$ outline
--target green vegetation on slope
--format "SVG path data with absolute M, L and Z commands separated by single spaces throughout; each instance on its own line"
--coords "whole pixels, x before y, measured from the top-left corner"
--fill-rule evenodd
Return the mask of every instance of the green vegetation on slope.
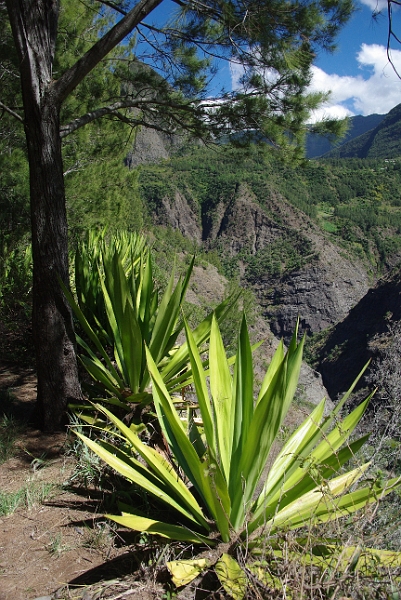
M 401 106 L 400 104 L 395 107 L 372 129 L 350 140 L 336 148 L 331 150 L 326 156 L 332 158 L 347 158 L 392 159 L 400 156 L 401 111 Z
M 160 164 L 142 166 L 139 183 L 141 195 L 149 215 L 160 212 L 164 197 L 172 197 L 177 189 L 183 193 L 195 214 L 199 215 L 203 239 L 208 241 L 221 202 L 227 207 L 237 193 L 240 186 L 244 186 L 253 193 L 255 199 L 278 225 L 286 226 L 274 210 L 271 201 L 282 197 L 311 218 L 331 237 L 334 243 L 344 246 L 371 263 L 374 269 L 380 270 L 392 256 L 401 249 L 401 160 L 365 160 L 357 159 L 322 161 L 309 161 L 305 164 L 295 166 L 275 159 L 272 153 L 255 146 L 247 150 L 226 147 L 217 151 L 194 146 Z M 300 243 L 298 258 L 285 261 L 284 270 L 291 270 L 302 265 L 305 256 L 313 256 L 311 249 Z M 262 251 L 262 257 L 253 256 L 251 262 L 254 277 L 275 260 L 270 255 L 267 261 Z M 289 243 L 297 251 L 290 236 Z

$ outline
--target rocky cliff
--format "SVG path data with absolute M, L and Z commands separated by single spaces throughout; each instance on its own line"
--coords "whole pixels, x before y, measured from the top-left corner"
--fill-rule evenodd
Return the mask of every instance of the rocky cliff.
M 390 324 L 401 320 L 401 270 L 399 266 L 390 274 L 379 280 L 376 285 L 369 290 L 352 309 L 346 317 L 333 327 L 320 349 L 320 357 L 317 367 L 332 398 L 347 390 L 367 361 L 380 353 L 380 340 L 387 332 Z M 364 385 L 362 380 L 360 385 Z
M 264 309 L 264 314 L 271 324 L 272 331 L 277 335 L 288 339 L 288 332 L 292 330 L 298 316 L 301 321 L 301 330 L 311 333 L 315 333 L 327 328 L 345 317 L 352 308 L 366 293 L 369 287 L 369 279 L 366 271 L 361 264 L 347 256 L 343 255 L 334 245 L 318 236 L 311 224 L 309 232 L 305 232 L 306 237 L 314 240 L 315 247 L 319 249 L 317 258 L 299 270 L 294 271 L 281 277 L 263 277 L 258 286 L 258 296 Z
M 163 134 L 151 128 L 139 128 L 135 136 L 135 140 L 131 150 L 126 159 L 126 164 L 130 169 L 141 164 L 152 163 L 157 162 L 161 160 L 168 159 L 172 151 L 176 148 L 180 146 L 181 142 L 178 136 Z
M 247 286 L 250 280 L 248 275 L 249 265 L 253 257 L 274 247 L 277 255 L 283 247 L 282 272 L 264 273 L 252 279 L 252 283 L 262 307 L 264 316 L 268 321 L 274 334 L 288 341 L 297 319 L 301 318 L 301 329 L 312 333 L 316 333 L 343 319 L 354 305 L 368 292 L 369 278 L 363 264 L 352 258 L 329 241 L 313 222 L 273 190 L 263 198 L 256 199 L 247 186 L 239 184 L 230 199 L 218 202 L 213 209 L 203 216 L 189 196 L 177 190 L 173 196 L 164 198 L 154 216 L 156 223 L 178 228 L 183 235 L 210 248 L 217 245 L 229 257 L 238 256 L 242 280 Z M 308 249 L 300 268 L 287 269 L 285 264 L 284 247 L 294 243 Z

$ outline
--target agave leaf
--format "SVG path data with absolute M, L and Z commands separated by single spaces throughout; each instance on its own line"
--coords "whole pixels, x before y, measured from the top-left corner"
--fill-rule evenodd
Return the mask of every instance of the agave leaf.
M 321 542 L 313 545 L 308 551 L 286 553 L 286 559 L 291 558 L 303 564 L 312 565 L 316 566 L 322 569 L 335 569 L 339 572 L 343 572 L 351 570 L 361 572 L 366 576 L 372 576 L 377 577 L 380 567 L 387 570 L 401 567 L 401 552 L 371 548 L 364 548 L 352 545 L 348 546 L 344 546 L 340 544 Z M 279 558 L 283 558 L 283 551 L 279 549 L 273 549 L 273 554 Z M 302 547 L 304 540 L 296 540 Z
M 234 412 L 232 388 L 232 381 L 220 332 L 215 317 L 213 317 L 212 322 L 210 340 L 209 360 L 210 372 L 210 385 L 213 408 L 214 425 L 216 434 L 217 450 L 221 466 L 227 482 L 229 481 L 234 421 Z
M 121 394 L 119 394 L 119 390 L 118 381 L 112 378 L 110 373 L 100 362 L 94 361 L 83 355 L 79 357 L 80 360 L 85 367 L 85 368 L 94 380 L 100 383 L 104 388 L 110 392 L 110 394 L 116 395 L 122 398 Z
M 358 382 L 363 375 L 370 363 L 370 359 L 364 366 L 350 387 L 338 403 L 331 412 L 325 419 L 321 426 L 322 434 L 325 434 L 330 428 L 334 422 L 336 422 L 338 414 L 343 407 L 345 403 L 349 398 Z M 369 396 L 371 398 L 374 392 Z
M 253 386 L 253 375 L 252 352 L 250 344 L 245 316 L 244 314 L 242 321 L 238 341 L 238 347 L 235 365 L 234 374 L 233 395 L 235 404 L 234 409 L 233 438 L 233 446 L 232 463 L 230 469 L 230 486 L 241 485 L 239 477 L 239 462 L 244 450 L 245 441 L 247 440 L 251 421 L 253 416 L 254 409 Z M 233 494 L 234 490 L 230 487 L 230 493 Z
M 130 481 L 134 482 L 145 490 L 170 506 L 195 523 L 197 522 L 195 516 L 171 496 L 171 490 L 161 480 L 157 481 L 155 476 L 151 473 L 146 473 L 144 467 L 138 463 L 133 459 L 129 465 L 122 457 L 119 450 L 114 449 L 114 453 L 105 448 L 98 443 L 75 431 L 74 433 L 94 452 L 111 467 L 118 473 Z M 179 493 L 178 486 L 176 491 Z
M 169 283 L 160 304 L 155 324 L 154 325 L 151 339 L 148 345 L 154 359 L 157 364 L 165 354 L 167 352 L 171 350 L 171 343 L 170 339 L 177 324 L 180 309 L 184 299 L 189 280 L 192 273 L 194 261 L 194 256 L 183 280 L 180 277 L 173 292 L 174 276 L 174 269 L 171 275 Z
M 222 585 L 227 593 L 235 600 L 241 600 L 245 597 L 247 584 L 246 575 L 235 559 L 231 556 L 224 553 L 216 564 L 215 566 L 215 570 Z
M 79 412 L 79 410 L 75 407 L 69 406 L 69 409 L 74 411 L 79 417 L 80 420 L 92 426 L 97 427 L 101 426 L 100 427 L 105 425 L 104 421 L 99 420 L 96 416 L 90 415 L 83 413 Z M 80 407 L 86 410 L 87 410 L 87 406 Z
M 138 319 L 143 323 L 143 332 L 149 332 L 149 324 L 152 314 L 150 310 L 152 304 L 153 282 L 153 272 L 150 252 L 148 250 L 144 262 L 144 266 L 141 265 L 141 272 L 143 272 L 143 277 L 140 278 L 141 285 L 141 289 L 132 296 L 137 298 L 137 306 L 136 311 L 138 315 Z M 146 342 L 150 341 L 145 337 Z M 132 281 L 134 281 L 134 277 L 132 277 Z
M 182 526 L 170 524 L 136 515 L 129 513 L 123 513 L 122 516 L 106 514 L 106 517 L 125 527 L 136 531 L 145 532 L 173 540 L 183 541 L 191 543 L 200 544 L 206 543 L 210 545 L 210 539 L 188 529 Z
M 254 507 L 252 522 L 250 530 L 254 529 L 262 514 L 265 520 L 275 512 L 278 501 L 282 507 L 291 502 L 295 501 L 297 497 L 314 488 L 316 484 L 316 478 L 321 479 L 334 474 L 342 464 L 352 456 L 352 452 L 357 451 L 369 436 L 362 438 L 338 455 L 337 451 L 348 439 L 363 416 L 371 396 L 370 396 L 347 416 L 333 431 L 326 435 L 322 442 L 311 453 L 311 447 L 323 434 L 319 426 L 323 412 L 324 405 L 323 400 L 292 436 L 288 441 L 274 463 L 261 493 Z M 320 465 L 325 465 L 324 469 L 320 468 L 317 474 L 316 469 Z M 312 475 L 308 474 L 309 468 L 313 471 Z
M 266 523 L 267 530 L 275 531 L 283 527 L 293 529 L 309 523 L 314 524 L 336 519 L 340 517 L 351 513 L 366 505 L 367 502 L 374 501 L 384 490 L 379 487 L 375 487 L 359 489 L 354 492 L 346 493 L 353 484 L 363 475 L 371 463 L 367 463 L 349 472 L 343 474 L 320 486 L 316 487 L 279 511 L 271 520 Z
M 203 441 L 201 432 L 195 421 L 195 411 L 192 407 L 188 407 L 187 412 L 187 426 L 188 436 L 190 441 L 198 455 L 202 459 L 206 452 L 206 447 Z
M 262 383 L 258 396 L 257 403 L 265 396 L 271 384 L 272 380 L 283 361 L 285 356 L 284 349 L 284 343 L 281 339 L 270 363 Z
M 253 517 L 252 522 L 257 523 L 262 513 L 265 514 L 267 507 L 272 505 L 272 499 L 276 496 L 280 497 L 282 493 L 281 488 L 284 482 L 290 481 L 289 487 L 292 487 L 297 480 L 305 476 L 305 470 L 302 470 L 297 477 L 290 478 L 293 472 L 298 469 L 304 459 L 309 440 L 312 438 L 318 429 L 323 415 L 325 404 L 324 398 L 309 416 L 290 437 L 277 457 L 269 471 L 266 481 L 259 496 L 252 509 Z
M 143 392 L 143 382 L 144 352 L 143 341 L 139 324 L 134 311 L 128 301 L 124 309 L 123 320 L 120 327 L 121 331 L 122 354 L 119 361 L 124 365 L 124 369 L 129 387 L 133 393 Z
M 233 527 L 237 530 L 243 522 L 245 517 L 245 511 L 249 509 L 249 504 L 267 461 L 270 450 L 289 407 L 296 389 L 302 360 L 302 352 L 304 340 L 293 351 L 289 349 L 284 359 L 278 367 L 264 396 L 259 401 L 255 409 L 239 465 L 238 470 L 242 477 L 245 485 L 238 489 L 237 495 L 232 500 L 232 511 L 231 515 Z
M 93 330 L 77 303 L 75 301 L 70 291 L 66 287 L 61 280 L 59 280 L 60 284 L 67 299 L 75 314 L 79 321 L 81 326 L 91 341 L 92 341 L 102 357 L 105 361 L 107 367 L 115 378 L 119 380 L 118 375 L 113 366 L 104 348 L 95 332 Z M 78 340 L 81 344 L 82 341 L 79 337 Z
M 324 463 L 313 467 L 312 469 L 309 464 L 306 469 L 302 466 L 298 467 L 298 461 L 294 461 L 294 469 L 292 468 L 278 480 L 274 488 L 269 490 L 268 486 L 265 486 L 256 502 L 252 517 L 248 525 L 247 530 L 248 534 L 253 532 L 256 528 L 264 523 L 276 513 L 278 508 L 282 509 L 289 504 L 315 488 L 318 482 L 323 482 L 331 478 L 346 462 L 350 460 L 369 438 L 368 434 L 346 446 L 338 452 L 333 452 L 332 456 L 325 459 Z
M 174 263 L 170 278 L 167 285 L 164 293 L 160 302 L 160 310 L 163 314 L 166 312 L 167 306 L 173 292 L 175 273 L 175 261 Z
M 170 394 L 183 391 L 182 389 L 194 383 L 192 369 L 187 367 L 184 360 L 183 367 L 184 371 L 179 375 L 171 377 L 166 377 L 166 370 L 168 367 L 169 360 L 165 358 L 162 363 L 158 365 L 159 371 L 168 389 Z M 210 375 L 209 366 L 209 360 L 208 359 L 201 361 L 204 377 L 208 377 Z M 236 355 L 227 358 L 228 365 L 231 366 L 235 364 Z M 252 352 L 261 344 L 256 344 L 251 347 Z M 188 362 L 189 350 L 188 352 L 186 360 Z
M 179 560 L 166 562 L 166 565 L 172 576 L 172 580 L 176 587 L 181 587 L 187 585 L 197 577 L 201 573 L 210 566 L 210 562 L 206 559 L 195 559 L 191 560 Z
M 319 404 L 311 414 L 290 438 L 280 453 L 272 467 L 262 491 L 253 509 L 253 515 L 252 522 L 249 527 L 251 532 L 260 522 L 262 513 L 266 521 L 275 511 L 279 500 L 281 508 L 291 502 L 296 500 L 297 496 L 313 489 L 316 483 L 314 477 L 306 474 L 309 468 L 313 468 L 324 463 L 327 468 L 319 470 L 318 478 L 329 477 L 352 455 L 345 450 L 339 459 L 335 452 L 343 445 L 352 433 L 362 417 L 371 398 L 371 395 L 331 431 L 312 452 L 312 447 L 323 435 L 327 427 L 322 427 L 321 422 L 324 406 L 324 400 Z M 355 452 L 365 442 L 367 438 L 363 438 L 353 446 Z M 338 412 L 335 408 L 325 423 L 333 421 Z
M 355 429 L 362 417 L 372 396 L 372 393 L 348 415 L 329 433 L 310 455 L 311 462 L 322 462 L 342 445 L 343 445 Z
M 263 490 L 262 495 L 267 496 L 276 485 L 278 481 L 281 482 L 283 478 L 287 479 L 289 471 L 294 465 L 299 463 L 304 458 L 304 450 L 308 445 L 309 441 L 319 429 L 319 425 L 323 416 L 325 405 L 324 398 L 316 407 L 313 411 L 290 437 L 277 457 L 270 470 Z
M 210 528 L 203 515 L 200 507 L 196 500 L 184 483 L 177 475 L 172 466 L 165 458 L 154 449 L 142 442 L 135 431 L 128 427 L 108 410 L 100 405 L 96 405 L 97 409 L 108 417 L 113 424 L 122 432 L 123 439 L 127 440 L 146 462 L 149 468 L 154 472 L 158 479 L 164 482 L 171 493 L 182 505 L 187 507 L 199 524 L 206 529 Z
M 229 297 L 217 306 L 196 328 L 193 332 L 193 338 L 198 348 L 202 347 L 209 337 L 210 333 L 213 316 L 215 316 L 219 323 L 225 318 L 238 298 L 239 294 Z M 174 354 L 165 369 L 163 369 L 163 379 L 167 381 L 181 370 L 186 363 L 188 358 L 188 350 L 187 343 L 183 343 L 180 347 Z
M 160 361 L 166 353 L 166 349 L 171 336 L 173 333 L 176 326 L 181 305 L 181 292 L 178 283 L 169 301 L 165 311 L 163 313 L 160 306 L 159 308 L 158 315 L 152 332 L 152 336 L 149 345 L 149 349 L 156 363 Z
M 173 403 L 148 349 L 147 350 L 148 367 L 152 378 L 153 386 L 153 396 L 157 413 L 163 432 L 178 463 L 198 491 L 215 520 L 224 542 L 230 539 L 229 527 L 230 501 L 227 486 L 218 465 L 213 456 L 209 456 L 207 460 L 201 461 L 187 436 L 183 425 L 177 413 Z
M 135 313 L 129 298 L 130 297 L 127 280 L 118 256 L 114 254 L 111 264 L 105 264 L 105 272 L 106 280 L 101 282 L 108 320 L 113 334 L 113 340 L 116 350 L 115 357 L 126 382 L 134 393 L 139 391 L 139 384 L 141 376 L 142 355 L 143 353 L 142 336 Z
M 189 265 L 189 266 L 185 274 L 181 287 L 182 291 L 181 296 L 181 301 L 182 303 L 185 298 L 185 297 L 192 274 L 196 256 L 194 254 Z
M 193 381 L 195 386 L 200 412 L 202 417 L 205 435 L 208 446 L 214 455 L 216 455 L 216 444 L 212 419 L 211 407 L 204 369 L 197 346 L 191 331 L 188 326 L 188 325 L 185 319 L 185 329 L 187 341 Z
M 401 567 L 401 553 L 395 551 L 371 548 L 362 548 L 359 546 L 349 546 L 342 549 L 342 553 L 341 553 L 348 562 L 356 555 L 358 555 L 356 570 L 363 572 L 364 575 L 377 575 L 377 566 L 394 569 Z

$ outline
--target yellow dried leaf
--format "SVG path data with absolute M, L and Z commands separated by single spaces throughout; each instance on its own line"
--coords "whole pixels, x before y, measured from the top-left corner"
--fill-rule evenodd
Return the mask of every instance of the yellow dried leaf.
M 180 560 L 167 562 L 167 566 L 172 576 L 172 581 L 177 587 L 181 587 L 187 585 L 209 566 L 209 562 L 205 559 L 193 560 Z
M 215 570 L 218 577 L 226 592 L 230 594 L 234 600 L 242 600 L 244 597 L 246 592 L 247 582 L 245 574 L 235 559 L 227 554 L 223 554 L 215 566 Z
M 263 561 L 257 561 L 251 565 L 247 565 L 247 567 L 254 576 L 267 587 L 282 592 L 283 590 L 283 584 L 279 577 L 272 574 L 268 569 L 267 563 Z M 292 596 L 288 589 L 286 591 L 286 597 L 290 600 L 292 599 Z

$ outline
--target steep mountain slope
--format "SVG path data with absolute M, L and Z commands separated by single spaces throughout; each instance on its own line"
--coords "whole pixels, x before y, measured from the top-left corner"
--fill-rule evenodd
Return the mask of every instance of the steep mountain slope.
M 320 350 L 317 368 L 322 375 L 324 383 L 328 390 L 331 397 L 335 399 L 338 394 L 347 390 L 366 362 L 376 354 L 377 339 L 387 332 L 389 323 L 401 320 L 401 269 L 398 267 L 390 274 L 379 280 L 375 286 L 371 288 L 343 320 L 333 327 Z
M 274 193 L 264 199 L 263 209 L 246 190 L 241 188 L 222 218 L 218 231 L 219 241 L 231 256 L 240 256 L 244 248 L 259 258 L 273 247 L 281 248 L 281 256 L 284 264 L 288 244 L 298 245 L 307 251 L 302 260 L 282 274 L 265 271 L 253 277 L 248 265 L 252 266 L 252 261 L 242 261 L 244 283 L 252 283 L 264 312 L 263 313 L 275 335 L 288 341 L 297 319 L 301 317 L 301 330 L 317 332 L 342 319 L 368 290 L 369 280 L 366 270 L 361 263 L 340 250 L 326 238 L 311 220 L 292 206 L 282 197 Z
M 325 154 L 325 158 L 379 158 L 388 159 L 397 157 L 401 155 L 401 104 L 399 104 L 388 113 L 378 125 L 371 130 L 347 142 Z
M 321 332 L 339 323 L 346 323 L 335 338 L 329 337 L 327 349 L 322 350 L 319 366 L 324 374 L 331 397 L 350 385 L 367 355 L 363 340 L 369 335 L 368 322 L 376 323 L 374 316 L 367 312 L 366 328 L 360 338 L 352 333 L 349 319 L 358 321 L 357 307 L 365 305 L 372 310 L 370 288 L 380 274 L 389 270 L 400 261 L 401 201 L 401 160 L 371 160 L 311 161 L 298 168 L 276 160 L 256 147 L 245 151 L 227 148 L 218 152 L 200 147 L 181 149 L 178 155 L 154 166 L 142 166 L 140 182 L 144 204 L 148 207 L 148 219 L 158 226 L 178 230 L 185 238 L 189 247 L 212 253 L 224 272 L 255 291 L 264 317 L 274 335 L 289 340 L 297 318 L 301 318 L 301 330 L 313 334 Z M 345 349 L 348 338 L 351 353 L 347 362 L 339 366 L 333 361 Z M 377 302 L 379 308 L 391 303 L 392 292 L 385 293 Z M 382 326 L 387 309 L 377 315 L 377 327 Z M 397 123 L 397 110 L 392 116 Z
M 358 115 L 349 119 L 349 128 L 344 138 L 334 145 L 341 147 L 355 138 L 377 127 L 387 115 L 371 114 L 373 115 L 364 116 Z M 306 149 L 306 155 L 308 159 L 319 157 L 333 150 L 333 143 L 326 137 L 311 134 L 307 136 Z
M 303 213 L 294 207 L 275 189 L 265 189 L 263 197 L 256 197 L 249 185 L 245 183 L 238 183 L 227 198 L 222 198 L 202 217 L 187 188 L 186 193 L 179 190 L 163 196 L 152 213 L 157 224 L 178 228 L 183 235 L 209 249 L 218 249 L 222 262 L 229 267 L 237 266 L 244 286 L 252 285 L 274 334 L 288 341 L 299 315 L 302 329 L 315 333 L 341 320 L 369 289 L 369 277 L 363 263 L 335 246 L 321 230 Z

